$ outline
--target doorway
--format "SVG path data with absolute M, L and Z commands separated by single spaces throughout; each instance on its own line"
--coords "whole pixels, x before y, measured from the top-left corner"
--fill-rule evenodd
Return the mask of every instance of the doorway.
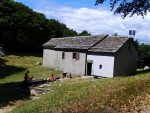
M 87 75 L 91 75 L 92 71 L 92 63 L 88 62 L 87 65 Z

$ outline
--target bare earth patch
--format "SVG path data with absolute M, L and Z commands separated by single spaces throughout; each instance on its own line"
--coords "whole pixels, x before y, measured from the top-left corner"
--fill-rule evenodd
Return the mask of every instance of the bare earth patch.
M 17 107 L 18 107 L 20 102 L 18 101 L 19 102 L 12 103 L 12 104 L 2 108 L 0 108 L 0 113 L 6 113 L 11 111 Z
M 11 104 L 2 108 L 0 108 L 0 113 L 7 113 L 20 106 L 21 105 L 22 105 L 29 101 L 39 99 L 40 97 L 35 96 L 31 96 L 29 99 L 16 101 L 17 102 L 9 103 Z

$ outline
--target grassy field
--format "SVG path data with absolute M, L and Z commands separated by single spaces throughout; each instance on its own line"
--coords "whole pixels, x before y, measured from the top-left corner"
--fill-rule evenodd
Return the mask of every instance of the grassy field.
M 0 74 L 0 108 L 16 102 L 22 100 L 19 104 L 15 109 L 10 112 L 15 113 L 63 113 L 61 112 L 68 113 L 99 113 L 103 112 L 107 113 L 111 111 L 114 111 L 118 113 L 126 113 L 143 112 L 149 108 L 150 108 L 150 71 L 142 71 L 133 76 L 123 77 L 108 78 L 98 79 L 87 79 L 75 78 L 61 82 L 56 82 L 52 84 L 49 88 L 54 90 L 54 91 L 44 95 L 40 95 L 38 99 L 34 100 L 30 99 L 21 93 L 14 90 L 13 89 L 18 86 L 23 79 L 24 73 L 26 70 L 30 70 L 36 78 L 47 78 L 50 73 L 52 73 L 57 76 L 59 76 L 61 72 L 56 71 L 52 69 L 42 67 L 41 65 L 36 65 L 36 61 L 42 62 L 42 58 L 33 56 L 23 56 L 9 55 L 3 59 L 7 61 L 6 65 L 2 66 Z
M 31 55 L 22 55 L 19 54 L 15 55 L 9 55 L 5 57 L 0 59 L 1 60 L 0 71 L 0 108 L 2 108 L 6 106 L 10 105 L 19 100 L 27 100 L 29 97 L 21 93 L 17 93 L 19 92 L 15 90 L 15 88 L 20 87 L 21 83 L 24 79 L 24 75 L 27 70 L 29 70 L 31 75 L 32 75 L 37 79 L 41 79 L 45 78 L 47 79 L 50 75 L 51 74 L 55 74 L 53 75 L 58 76 L 62 73 L 57 71 L 56 71 L 53 69 L 46 68 L 41 65 L 37 65 L 36 62 L 42 62 L 42 57 L 35 56 Z

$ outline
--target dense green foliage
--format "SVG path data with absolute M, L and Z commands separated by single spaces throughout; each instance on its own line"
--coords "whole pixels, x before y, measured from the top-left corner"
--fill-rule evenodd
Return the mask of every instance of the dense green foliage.
M 138 61 L 139 59 L 138 63 L 138 67 L 144 68 L 142 67 L 146 66 L 150 66 L 150 45 L 148 44 L 142 44 L 138 45 L 139 54 L 139 58 Z
M 88 33 L 88 31 L 84 30 L 83 30 L 82 32 L 77 35 L 82 36 L 90 36 L 92 34 Z
M 147 11 L 148 13 L 150 10 L 150 5 L 149 0 L 96 0 L 96 5 L 101 4 L 102 4 L 107 1 L 110 1 L 106 3 L 109 3 L 111 10 L 115 10 L 114 13 L 115 14 L 122 14 L 120 15 L 124 18 L 128 15 L 133 16 L 135 14 L 143 16 L 143 17 L 147 15 Z
M 65 36 L 76 36 L 77 34 L 77 32 L 71 29 L 67 28 L 65 24 L 61 23 L 56 20 L 52 19 L 48 20 L 43 14 L 35 12 L 31 9 L 21 3 L 16 2 L 9 0 L 1 0 L 0 3 L 0 44 L 1 42 L 4 46 L 5 50 L 13 50 L 18 51 L 16 50 L 23 51 L 37 51 L 42 50 L 42 46 L 41 45 L 50 39 L 50 38 L 55 37 L 55 38 Z
M 67 28 L 65 24 L 61 23 L 58 21 L 54 19 L 50 19 L 48 22 L 48 26 L 50 31 L 49 34 L 50 37 L 53 38 L 62 37 L 73 36 L 77 36 L 78 35 L 77 32 L 71 29 Z

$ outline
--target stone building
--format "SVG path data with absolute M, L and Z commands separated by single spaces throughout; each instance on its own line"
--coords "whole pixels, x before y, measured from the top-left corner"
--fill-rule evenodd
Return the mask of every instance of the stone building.
M 43 66 L 44 66 L 48 67 L 67 72 L 68 74 L 84 76 L 89 75 L 94 75 L 104 77 L 111 77 L 125 75 L 129 75 L 136 72 L 138 56 L 138 52 L 136 47 L 132 38 L 129 38 L 125 36 L 113 36 L 103 35 L 100 35 L 96 36 L 85 36 L 69 37 L 57 38 L 53 38 L 47 42 L 43 45 Z

